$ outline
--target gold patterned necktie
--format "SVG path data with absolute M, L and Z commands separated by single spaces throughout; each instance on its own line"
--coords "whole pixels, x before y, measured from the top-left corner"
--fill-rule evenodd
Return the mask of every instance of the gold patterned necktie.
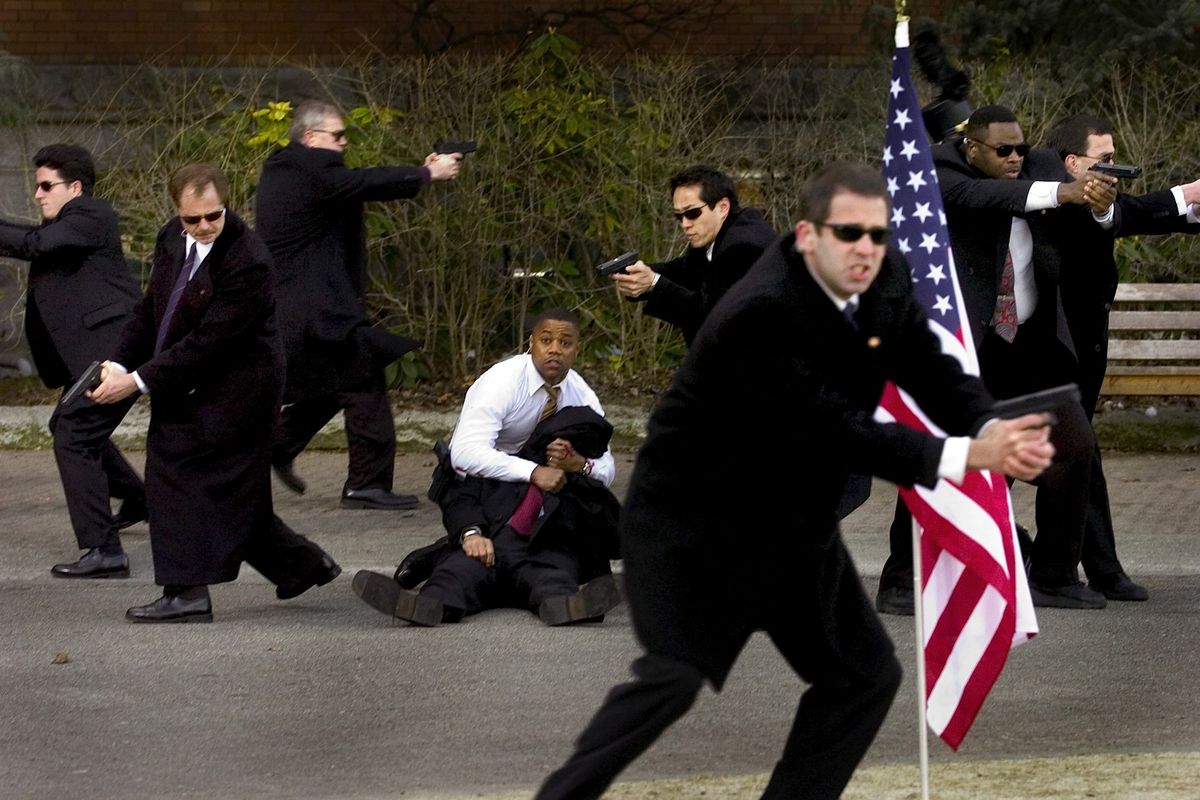
M 548 397 L 546 402 L 538 418 L 539 423 L 554 414 L 557 410 L 560 387 L 551 386 L 545 383 L 543 387 L 546 390 Z

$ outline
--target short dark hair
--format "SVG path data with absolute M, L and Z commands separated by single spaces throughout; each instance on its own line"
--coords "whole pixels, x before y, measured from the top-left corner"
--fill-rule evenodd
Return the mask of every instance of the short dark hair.
M 337 106 L 327 102 L 315 100 L 307 100 L 300 103 L 293 112 L 292 123 L 289 132 L 289 141 L 298 142 L 302 139 L 305 132 L 323 124 L 325 118 L 329 116 L 345 117 L 343 113 Z
M 712 207 L 723 198 L 729 198 L 731 210 L 739 209 L 739 202 L 734 181 L 730 176 L 708 165 L 693 165 L 678 172 L 670 178 L 669 184 L 671 193 L 680 187 L 695 185 L 700 187 L 700 198 L 707 206 Z
M 881 170 L 860 163 L 842 161 L 832 163 L 822 168 L 808 180 L 802 192 L 802 213 L 801 218 L 815 224 L 827 222 L 833 197 L 840 192 L 846 192 L 866 197 L 881 197 L 885 201 L 890 217 L 890 197 Z
M 581 326 L 578 316 L 572 311 L 564 307 L 554 307 L 542 311 L 533 321 L 530 326 L 529 331 L 530 336 L 544 321 L 551 320 L 565 322 L 571 324 L 575 329 L 577 334 L 581 332 Z
M 41 147 L 33 157 L 33 162 L 36 168 L 46 167 L 57 172 L 61 180 L 68 182 L 80 181 L 83 193 L 90 195 L 95 183 L 95 167 L 90 152 L 81 146 L 62 143 L 57 143 Z
M 969 138 L 981 140 L 987 136 L 989 125 L 996 123 L 1018 123 L 1017 117 L 1009 108 L 998 105 L 990 105 L 979 108 L 971 114 L 967 121 L 964 135 Z
M 1046 136 L 1045 147 L 1055 150 L 1064 159 L 1071 154 L 1080 155 L 1086 153 L 1089 135 L 1112 135 L 1115 131 L 1105 120 L 1090 114 L 1076 114 L 1055 123 Z
M 173 174 L 168 183 L 168 190 L 171 200 L 178 207 L 185 191 L 189 190 L 196 196 L 203 194 L 207 186 L 213 185 L 222 204 L 228 203 L 229 187 L 227 178 L 220 169 L 213 165 L 201 163 L 192 163 L 180 168 Z

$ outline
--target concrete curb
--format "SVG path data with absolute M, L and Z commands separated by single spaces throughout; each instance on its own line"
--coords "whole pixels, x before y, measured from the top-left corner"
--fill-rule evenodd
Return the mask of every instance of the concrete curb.
M 0 406 L 0 449 L 19 449 L 26 450 L 49 449 L 52 445 L 48 422 L 54 409 L 52 405 L 31 406 Z M 458 413 L 421 410 L 399 410 L 395 415 L 398 450 L 402 452 L 423 452 L 428 450 L 438 438 L 450 438 Z M 613 447 L 624 450 L 636 449 L 644 438 L 646 413 L 638 409 L 616 406 L 605 410 L 614 427 Z M 112 437 L 120 448 L 143 451 L 149 418 L 149 402 L 143 401 L 136 403 Z M 339 414 L 314 438 L 311 448 L 318 450 L 345 450 L 344 420 Z

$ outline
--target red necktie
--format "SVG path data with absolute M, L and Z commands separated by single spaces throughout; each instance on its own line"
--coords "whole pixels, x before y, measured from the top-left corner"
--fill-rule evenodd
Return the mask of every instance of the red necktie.
M 1018 323 L 1014 289 L 1015 285 L 1015 275 L 1011 251 L 1006 254 L 998 289 L 997 298 L 991 324 L 997 335 L 1009 343 L 1013 342 L 1017 333 Z

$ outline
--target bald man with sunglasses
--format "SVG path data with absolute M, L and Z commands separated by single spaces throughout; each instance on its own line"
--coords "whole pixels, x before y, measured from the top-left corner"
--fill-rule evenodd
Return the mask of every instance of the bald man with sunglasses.
M 643 304 L 643 312 L 678 327 L 689 345 L 703 320 L 727 290 L 740 279 L 775 238 L 775 233 L 757 210 L 740 206 L 734 182 L 729 176 L 711 167 L 696 165 L 683 170 L 670 179 L 674 216 L 688 242 L 688 251 L 675 260 L 647 265 L 643 260 L 612 276 L 620 295 Z

